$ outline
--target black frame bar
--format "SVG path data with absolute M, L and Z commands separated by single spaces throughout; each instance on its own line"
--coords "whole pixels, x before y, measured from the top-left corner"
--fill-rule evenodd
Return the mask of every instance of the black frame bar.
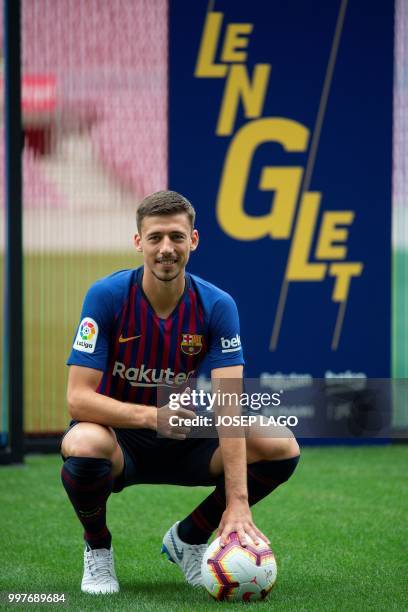
M 23 137 L 21 105 L 21 48 L 20 44 L 21 4 L 20 0 L 4 0 L 3 8 L 4 14 L 4 102 L 5 124 L 5 198 L 6 224 L 5 283 L 4 317 L 5 323 L 3 390 L 8 408 L 9 422 L 9 444 L 7 449 L 0 453 L 0 463 L 22 463 L 24 456 L 23 421 L 23 241 L 22 162 Z

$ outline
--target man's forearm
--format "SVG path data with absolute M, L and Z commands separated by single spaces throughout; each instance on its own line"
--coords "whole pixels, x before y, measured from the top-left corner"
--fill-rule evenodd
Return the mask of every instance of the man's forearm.
M 225 483 L 226 499 L 227 505 L 236 501 L 248 501 L 247 480 L 246 441 L 244 437 L 239 438 L 224 437 L 220 436 L 220 447 L 223 459 Z
M 240 500 L 245 502 L 248 498 L 247 485 L 247 471 L 246 448 L 245 429 L 233 427 L 234 433 L 237 437 L 231 437 L 231 427 L 222 425 L 218 429 L 220 447 L 223 460 L 226 496 L 227 505 L 234 501 Z M 217 416 L 229 416 L 233 417 L 242 415 L 240 405 L 232 399 L 242 393 L 242 365 L 212 370 L 212 389 L 215 393 L 219 392 L 220 404 L 213 406 Z
M 72 418 L 81 421 L 91 422 L 113 427 L 124 428 L 139 428 L 156 429 L 157 417 L 157 410 L 155 407 L 137 404 L 125 403 L 103 395 L 89 389 L 81 389 L 68 396 L 69 411 Z

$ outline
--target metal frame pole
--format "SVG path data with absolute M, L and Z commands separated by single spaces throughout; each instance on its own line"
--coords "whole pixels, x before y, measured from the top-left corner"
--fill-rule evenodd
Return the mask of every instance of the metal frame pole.
M 15 462 L 23 462 L 23 295 L 23 241 L 22 230 L 23 226 L 22 185 L 22 159 L 23 137 L 21 109 L 21 63 L 20 40 L 21 6 L 20 0 L 4 0 L 4 98 L 5 132 L 5 200 L 6 222 L 5 283 L 5 317 L 4 392 L 8 403 L 9 425 L 9 460 Z

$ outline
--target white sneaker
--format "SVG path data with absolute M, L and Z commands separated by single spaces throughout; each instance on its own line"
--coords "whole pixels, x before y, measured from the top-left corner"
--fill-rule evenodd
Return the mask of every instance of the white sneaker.
M 187 582 L 193 586 L 203 586 L 201 574 L 201 565 L 203 557 L 208 547 L 208 544 L 193 545 L 183 542 L 178 535 L 178 521 L 172 526 L 164 536 L 161 552 L 166 555 L 167 559 L 171 562 L 176 563 L 184 573 Z
M 84 553 L 84 572 L 81 587 L 82 592 L 94 594 L 106 594 L 119 592 L 119 584 L 115 573 L 113 553 L 113 548 L 107 549 L 91 549 L 86 546 Z

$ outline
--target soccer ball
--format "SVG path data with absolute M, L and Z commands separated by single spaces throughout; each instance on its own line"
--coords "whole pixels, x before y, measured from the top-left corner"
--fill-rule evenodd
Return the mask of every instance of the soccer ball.
M 237 533 L 231 533 L 228 542 L 222 549 L 219 537 L 213 541 L 205 553 L 202 563 L 202 579 L 205 587 L 211 596 L 218 600 L 235 601 L 251 601 L 264 599 L 274 586 L 277 575 L 277 566 L 273 552 L 262 539 L 257 546 L 252 542 L 245 547 L 241 547 Z

